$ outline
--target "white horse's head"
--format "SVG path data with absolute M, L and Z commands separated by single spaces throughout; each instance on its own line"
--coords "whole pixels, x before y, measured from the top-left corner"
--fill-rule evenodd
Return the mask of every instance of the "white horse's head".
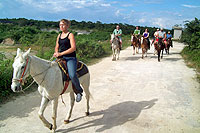
M 28 51 L 24 53 L 18 48 L 17 50 L 17 54 L 14 61 L 13 66 L 13 76 L 11 88 L 14 92 L 18 92 L 22 90 L 22 83 L 25 81 L 23 81 L 27 75 L 26 75 L 28 71 L 29 67 L 28 69 L 29 64 L 28 66 L 29 61 L 28 56 L 28 55 L 30 52 L 30 47 Z

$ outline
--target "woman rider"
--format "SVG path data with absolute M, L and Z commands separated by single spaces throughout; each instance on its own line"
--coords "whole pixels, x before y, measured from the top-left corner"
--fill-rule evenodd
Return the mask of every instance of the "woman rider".
M 143 37 L 147 39 L 148 43 L 148 49 L 150 49 L 150 47 L 149 34 L 148 29 L 145 29 L 145 32 L 143 33 Z
M 60 57 L 66 60 L 67 64 L 68 72 L 70 78 L 73 84 L 77 90 L 78 91 L 76 99 L 76 103 L 77 102 L 81 101 L 83 89 L 81 88 L 79 80 L 77 77 L 76 72 L 77 66 L 76 49 L 76 45 L 74 35 L 68 31 L 68 29 L 70 25 L 70 21 L 65 19 L 61 19 L 59 25 L 60 29 L 62 32 L 62 33 L 58 35 L 56 42 L 54 57 Z

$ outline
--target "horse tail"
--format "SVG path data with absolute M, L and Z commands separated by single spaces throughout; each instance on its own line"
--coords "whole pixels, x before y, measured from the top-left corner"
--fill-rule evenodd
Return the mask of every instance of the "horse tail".
M 79 61 L 79 62 L 83 63 L 85 67 L 86 67 L 88 71 L 87 75 L 88 75 L 87 81 L 83 81 L 88 83 L 86 84 L 88 85 L 84 85 L 83 88 L 86 92 L 84 93 L 88 93 L 87 94 L 89 97 L 90 98 L 94 100 L 94 99 L 91 93 L 90 92 L 89 88 L 90 84 L 90 73 L 88 68 L 86 64 L 81 61 Z

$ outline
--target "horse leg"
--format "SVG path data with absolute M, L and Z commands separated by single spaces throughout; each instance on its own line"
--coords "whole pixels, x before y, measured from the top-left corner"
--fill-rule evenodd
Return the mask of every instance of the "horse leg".
M 114 49 L 114 59 L 116 62 L 116 49 Z
M 65 120 L 64 121 L 65 124 L 68 124 L 69 122 L 69 120 L 71 117 L 72 112 L 75 100 L 74 92 L 72 90 L 70 93 L 70 108 L 67 115 Z
M 160 50 L 157 51 L 158 55 L 158 62 L 160 62 Z
M 56 123 L 57 113 L 58 102 L 58 98 L 54 98 L 56 99 L 52 100 L 52 104 L 53 110 L 52 109 L 53 113 L 52 111 L 53 117 L 52 115 L 53 123 L 53 130 L 55 131 L 57 127 Z
M 84 80 L 82 84 L 81 84 L 83 88 L 86 95 L 85 98 L 86 96 L 87 104 L 87 108 L 85 113 L 87 117 L 89 114 L 89 107 L 90 93 L 89 88 L 90 82 L 90 78 L 89 73 L 87 77 L 85 80 Z
M 154 43 L 154 56 L 157 52 L 157 51 Z
M 142 47 L 142 60 L 144 57 L 144 49 Z
M 147 57 L 147 53 L 148 49 L 147 48 L 145 54 L 146 52 L 146 56 L 144 57 Z
M 117 60 L 119 60 L 120 49 L 117 49 L 117 57 L 118 55 Z
M 112 48 L 113 54 L 112 62 L 113 61 L 114 61 L 115 54 L 115 50 L 113 49 Z
M 42 97 L 42 99 L 40 107 L 38 114 L 39 114 L 39 118 L 40 118 L 44 125 L 45 126 L 51 130 L 52 130 L 53 126 L 53 125 L 48 122 L 45 118 L 44 115 L 44 111 L 46 108 L 49 101 L 50 100 L 44 97 Z
M 169 52 L 170 46 L 168 46 L 168 54 L 169 56 Z
M 167 51 L 167 45 L 165 43 L 165 48 L 164 49 L 167 55 L 168 52 Z
M 139 51 L 139 47 L 136 47 L 136 52 L 138 55 Z
M 161 60 L 163 57 L 163 53 L 164 49 L 163 48 L 161 55 Z
M 135 46 L 133 44 L 133 55 L 135 55 Z

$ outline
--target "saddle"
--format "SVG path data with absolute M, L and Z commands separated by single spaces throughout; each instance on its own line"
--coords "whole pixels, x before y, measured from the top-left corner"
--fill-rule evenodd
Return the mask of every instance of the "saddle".
M 63 58 L 59 58 L 55 61 L 57 62 L 60 69 L 61 69 L 63 82 L 64 86 L 64 89 L 62 93 L 61 92 L 61 96 L 66 90 L 69 84 L 70 79 L 71 80 L 69 76 L 67 67 L 67 63 Z M 79 61 L 77 61 L 77 69 L 76 74 L 78 78 L 88 73 L 89 72 L 87 67 L 86 66 L 86 65 Z M 73 89 L 76 94 L 78 93 L 77 90 L 73 84 L 72 85 Z

